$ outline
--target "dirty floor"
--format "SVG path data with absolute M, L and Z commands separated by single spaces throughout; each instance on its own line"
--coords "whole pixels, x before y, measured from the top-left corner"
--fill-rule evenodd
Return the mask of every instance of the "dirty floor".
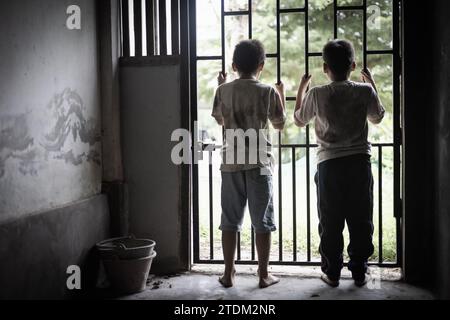
M 150 277 L 147 289 L 141 293 L 119 298 L 125 300 L 270 300 L 306 300 L 310 299 L 317 300 L 323 299 L 330 300 L 408 300 L 412 299 L 423 300 L 433 299 L 432 295 L 425 290 L 408 285 L 400 281 L 401 276 L 399 270 L 383 269 L 371 269 L 374 280 L 362 288 L 357 288 L 352 281 L 348 271 L 343 271 L 343 276 L 339 288 L 330 288 L 320 280 L 320 269 L 309 267 L 287 269 L 283 268 L 272 268 L 272 272 L 281 278 L 281 283 L 266 289 L 258 289 L 255 267 L 238 267 L 235 287 L 228 289 L 223 288 L 219 283 L 220 267 L 216 267 L 195 267 L 192 272 L 174 276 L 158 277 Z

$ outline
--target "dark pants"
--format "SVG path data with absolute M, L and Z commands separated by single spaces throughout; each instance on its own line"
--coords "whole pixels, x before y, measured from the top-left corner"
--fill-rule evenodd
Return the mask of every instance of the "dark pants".
M 367 271 L 367 261 L 374 251 L 372 240 L 373 232 L 373 178 L 371 168 L 370 156 L 361 154 L 331 160 L 320 163 L 315 178 L 318 196 L 319 232 L 321 239 L 319 250 L 322 258 L 322 271 L 334 280 L 339 280 L 343 263 L 343 249 L 344 245 L 343 232 L 346 221 L 350 235 L 350 242 L 347 249 L 350 258 L 349 267 L 355 280 L 362 279 Z

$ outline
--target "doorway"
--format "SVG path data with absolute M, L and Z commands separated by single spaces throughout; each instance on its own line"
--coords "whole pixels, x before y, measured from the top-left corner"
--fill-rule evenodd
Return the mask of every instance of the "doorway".
M 273 84 L 283 79 L 286 87 L 288 120 L 292 118 L 297 87 L 300 76 L 305 73 L 313 74 L 313 85 L 325 84 L 327 80 L 322 71 L 322 47 L 329 40 L 336 38 L 346 38 L 354 43 L 358 68 L 370 68 L 378 84 L 381 99 L 387 111 L 383 125 L 376 127 L 370 126 L 370 139 L 373 148 L 372 165 L 375 182 L 374 191 L 374 238 L 375 252 L 369 263 L 373 265 L 388 267 L 401 267 L 402 200 L 401 195 L 401 100 L 400 0 L 207 0 L 190 2 L 190 22 L 197 27 L 191 30 L 191 102 L 191 128 L 196 121 L 203 149 L 203 159 L 193 166 L 193 263 L 198 264 L 211 264 L 222 263 L 221 240 L 218 228 L 220 221 L 220 154 L 222 131 L 211 116 L 212 100 L 217 83 L 216 78 L 219 71 L 227 72 L 232 80 L 231 59 L 235 44 L 242 39 L 253 38 L 262 41 L 266 48 L 267 58 L 261 81 Z M 275 205 L 278 229 L 274 236 L 271 265 L 321 265 L 318 251 L 319 239 L 317 228 L 316 197 L 313 175 L 316 167 L 314 126 L 299 130 L 289 120 L 285 130 L 277 135 L 274 145 L 277 150 L 277 164 L 274 177 Z M 243 231 L 238 236 L 237 264 L 256 264 L 255 241 L 253 231 L 247 213 Z M 359 81 L 359 72 L 352 74 L 352 80 Z

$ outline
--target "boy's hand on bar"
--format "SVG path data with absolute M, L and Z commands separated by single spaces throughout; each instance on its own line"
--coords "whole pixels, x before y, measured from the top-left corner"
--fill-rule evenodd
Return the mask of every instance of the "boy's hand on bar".
M 310 75 L 304 74 L 302 78 L 300 83 L 299 90 L 300 92 L 305 93 L 309 87 L 312 79 L 312 75 Z
M 284 84 L 281 80 L 279 83 L 275 84 L 275 87 L 280 94 L 284 94 L 285 90 Z
M 280 80 L 279 82 L 275 84 L 275 87 L 279 94 L 281 99 L 283 109 L 287 108 L 286 107 L 285 90 L 284 83 Z
M 217 77 L 218 83 L 219 86 L 225 83 L 226 83 L 227 79 L 227 73 L 221 72 L 219 72 L 218 79 Z
M 368 83 L 372 85 L 373 89 L 374 88 L 376 92 L 377 90 L 376 85 L 370 70 L 368 68 L 361 70 L 361 78 L 364 83 Z

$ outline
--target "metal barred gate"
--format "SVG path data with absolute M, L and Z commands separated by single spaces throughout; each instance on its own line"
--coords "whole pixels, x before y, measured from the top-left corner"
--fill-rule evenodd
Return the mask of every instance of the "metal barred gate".
M 303 72 L 314 75 L 314 85 L 324 84 L 326 80 L 321 72 L 321 48 L 328 39 L 343 38 L 351 40 L 355 45 L 357 61 L 361 68 L 371 67 L 376 80 L 380 79 L 380 95 L 387 110 L 386 124 L 381 128 L 371 128 L 371 138 L 373 149 L 373 171 L 375 180 L 374 217 L 375 226 L 374 243 L 377 250 L 370 264 L 395 267 L 401 265 L 401 213 L 402 209 L 401 188 L 401 101 L 400 0 L 197 0 L 190 3 L 191 47 L 191 93 L 193 102 L 191 115 L 192 129 L 197 121 L 204 152 L 203 160 L 193 166 L 193 261 L 198 264 L 222 263 L 219 226 L 220 220 L 220 154 L 221 131 L 210 116 L 217 72 L 221 71 L 230 73 L 232 47 L 242 38 L 257 38 L 266 45 L 267 61 L 262 81 L 275 83 L 281 80 L 286 84 L 288 122 L 292 122 L 296 87 Z M 288 126 L 285 132 L 278 134 L 278 141 L 273 145 L 278 151 L 278 163 L 274 181 L 275 202 L 278 231 L 274 234 L 271 265 L 319 265 L 316 199 L 313 178 L 315 171 L 315 141 L 313 127 L 309 126 L 300 130 Z M 248 221 L 248 214 L 245 229 L 238 237 L 237 264 L 256 264 L 254 233 Z

